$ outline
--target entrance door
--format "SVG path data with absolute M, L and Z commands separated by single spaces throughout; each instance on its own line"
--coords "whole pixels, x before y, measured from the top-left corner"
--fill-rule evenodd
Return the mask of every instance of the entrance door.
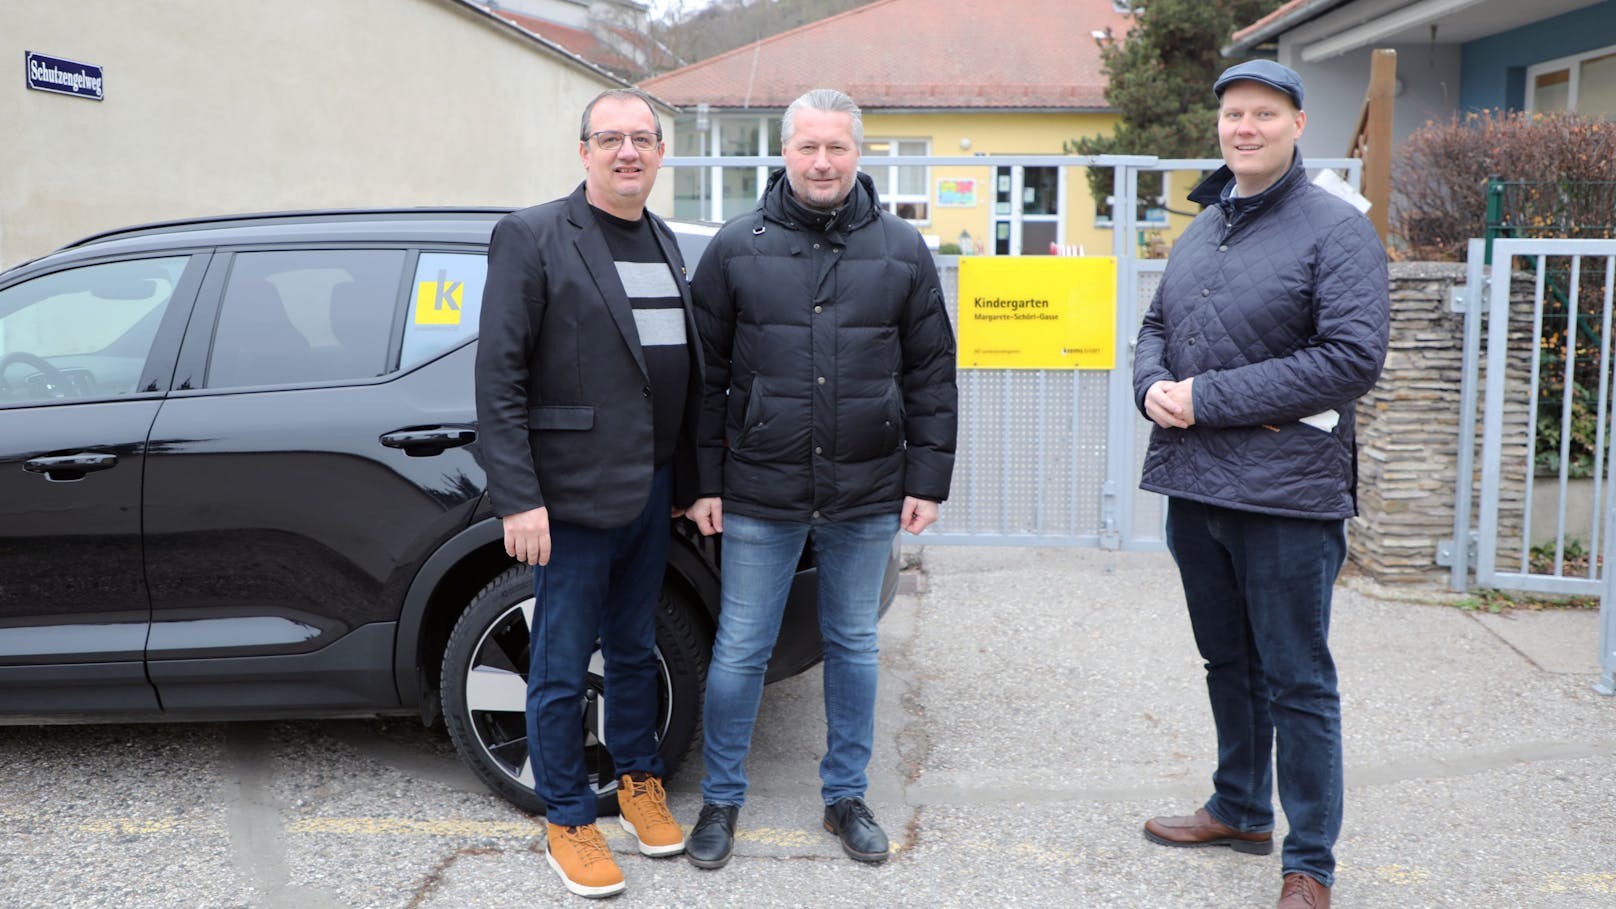
M 1064 240 L 1064 231 L 1060 215 L 1060 201 L 1064 195 L 1064 168 L 1011 166 L 994 168 L 995 201 L 993 231 L 993 253 L 997 255 L 1047 255 Z

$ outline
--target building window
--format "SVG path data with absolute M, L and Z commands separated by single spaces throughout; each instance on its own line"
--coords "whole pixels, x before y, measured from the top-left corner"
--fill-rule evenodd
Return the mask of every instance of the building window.
M 861 148 L 861 169 L 872 177 L 883 209 L 920 226 L 929 224 L 929 168 L 922 166 L 882 166 L 878 160 L 883 157 L 906 156 L 923 156 L 929 154 L 929 140 L 906 139 L 866 138 Z
M 721 219 L 727 219 L 756 207 L 763 179 L 761 167 L 722 168 L 721 184 L 722 200 Z M 718 122 L 718 138 L 717 147 L 719 156 L 751 156 L 765 153 L 760 150 L 760 137 L 763 131 L 762 119 L 753 117 L 741 119 L 720 118 Z
M 769 168 L 761 166 L 675 167 L 675 216 L 723 221 L 754 209 L 766 184 Z M 675 143 L 675 152 L 681 156 L 704 157 L 752 157 L 781 155 L 779 115 L 714 116 L 701 115 L 695 118 L 680 118 Z
M 674 215 L 679 218 L 694 219 L 705 219 L 710 217 L 710 190 L 712 169 L 705 167 L 673 167 L 674 195 Z M 675 155 L 693 157 L 707 156 L 709 135 L 695 128 L 695 124 L 681 121 L 675 139 Z
M 1136 227 L 1143 229 L 1165 229 L 1168 225 L 1168 213 L 1165 206 L 1168 191 L 1166 187 L 1167 176 L 1163 173 L 1140 172 L 1136 188 L 1137 199 L 1136 218 Z M 1114 226 L 1112 197 L 1108 196 L 1096 201 L 1095 227 L 1108 229 Z M 1104 174 L 1103 180 L 1106 186 L 1112 185 L 1112 168 L 1095 168 Z
M 1581 54 L 1546 62 L 1527 68 L 1527 109 L 1536 112 L 1573 111 L 1591 116 L 1616 118 L 1616 45 Z

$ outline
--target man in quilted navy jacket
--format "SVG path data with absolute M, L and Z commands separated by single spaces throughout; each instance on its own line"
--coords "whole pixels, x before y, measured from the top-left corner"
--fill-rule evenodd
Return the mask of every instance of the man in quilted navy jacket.
M 691 285 L 706 366 L 698 457 L 700 495 L 688 514 L 704 534 L 721 533 L 722 604 L 704 700 L 704 805 L 687 843 L 686 857 L 700 868 L 717 869 L 731 857 L 736 818 L 749 784 L 744 768 L 767 666 L 803 547 L 811 537 L 818 567 L 818 616 L 823 643 L 826 752 L 820 766 L 825 826 L 855 861 L 880 862 L 889 854 L 889 842 L 863 799 L 872 747 L 877 676 L 877 622 L 884 573 L 898 529 L 919 533 L 933 522 L 949 490 L 957 434 L 953 334 L 932 258 L 916 228 L 882 209 L 871 178 L 857 171 L 863 132 L 859 108 L 842 92 L 816 88 L 787 106 L 781 132 L 786 169 L 773 174 L 757 209 L 727 222 L 705 251 Z
M 1374 386 L 1388 349 L 1389 303 L 1385 252 L 1368 220 L 1352 206 L 1309 182 L 1295 145 L 1306 123 L 1302 80 L 1293 70 L 1269 60 L 1231 66 L 1213 84 L 1220 101 L 1218 134 L 1224 165 L 1189 196 L 1207 206 L 1177 242 L 1139 333 L 1134 366 L 1135 403 L 1154 426 L 1140 487 L 1169 496 L 1166 541 L 1180 571 L 1195 640 L 1206 665 L 1208 692 L 1219 741 L 1211 798 L 1190 817 L 1155 817 L 1144 825 L 1147 839 L 1169 846 L 1228 846 L 1241 853 L 1272 852 L 1274 746 L 1277 738 L 1278 791 L 1291 830 L 1284 841 L 1280 908 L 1328 906 L 1343 805 L 1342 739 L 1336 670 L 1327 644 L 1332 588 L 1345 556 L 1345 519 L 1356 513 L 1355 400 Z

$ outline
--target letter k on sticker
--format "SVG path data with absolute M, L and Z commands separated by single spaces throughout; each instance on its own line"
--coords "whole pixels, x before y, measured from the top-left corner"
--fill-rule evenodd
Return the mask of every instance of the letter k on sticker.
M 419 282 L 417 291 L 414 322 L 420 325 L 460 325 L 461 307 L 463 299 L 463 282 L 449 280 L 446 270 L 439 270 L 437 282 Z

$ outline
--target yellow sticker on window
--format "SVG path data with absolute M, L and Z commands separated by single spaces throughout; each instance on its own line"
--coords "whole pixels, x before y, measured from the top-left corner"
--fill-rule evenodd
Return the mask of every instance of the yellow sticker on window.
M 449 280 L 446 270 L 440 270 L 436 282 L 419 282 L 414 310 L 414 323 L 420 325 L 460 325 L 463 300 L 463 282 Z

